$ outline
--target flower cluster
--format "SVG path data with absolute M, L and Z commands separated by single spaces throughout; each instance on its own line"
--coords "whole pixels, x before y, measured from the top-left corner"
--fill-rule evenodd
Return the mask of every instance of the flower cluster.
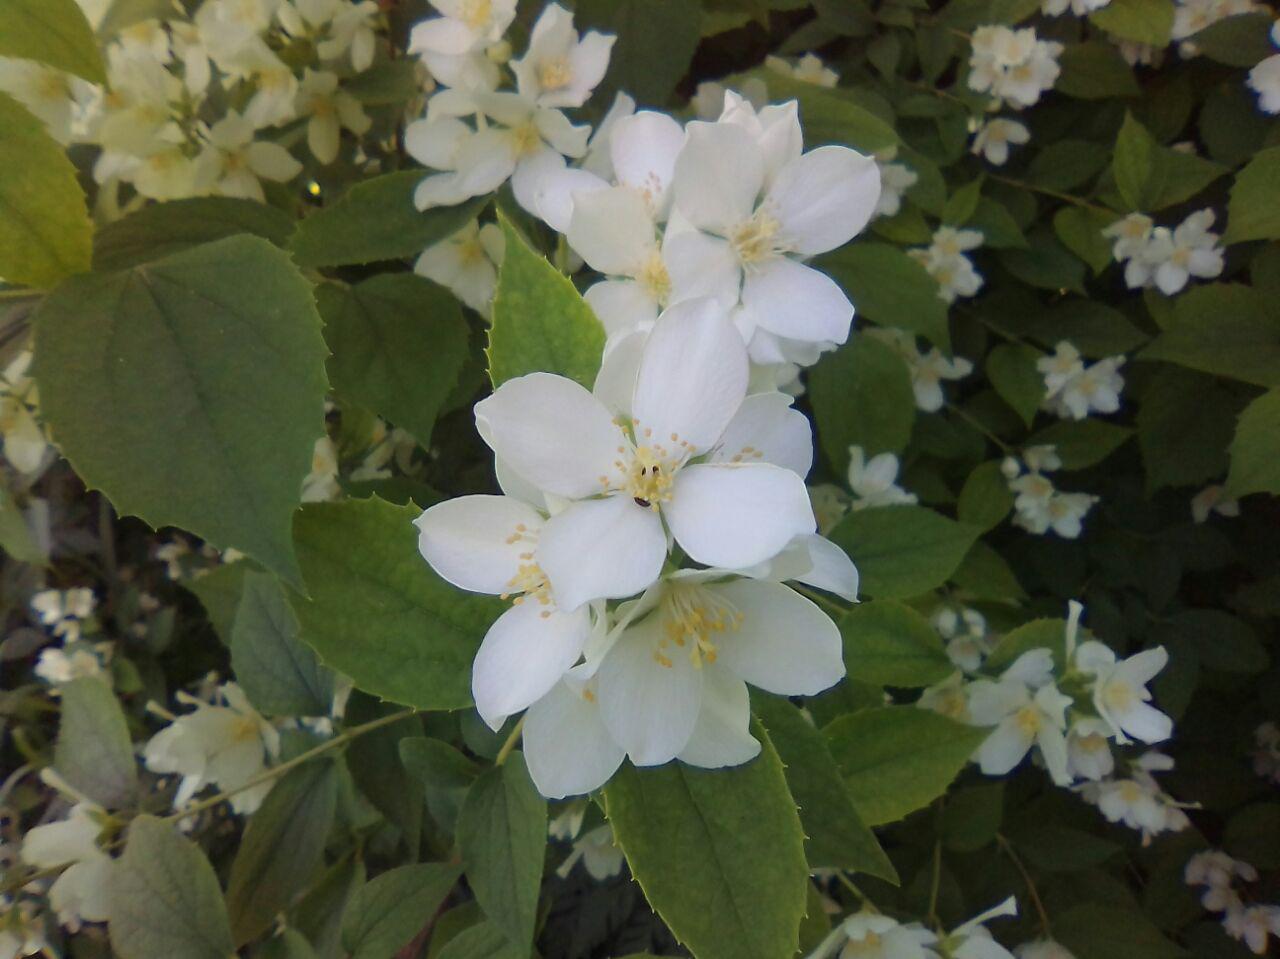
M 1258 871 L 1250 864 L 1233 858 L 1220 850 L 1208 850 L 1192 855 L 1185 868 L 1184 878 L 1188 886 L 1202 886 L 1201 903 L 1206 910 L 1222 914 L 1222 926 L 1230 937 L 1244 942 L 1253 953 L 1263 956 L 1267 951 L 1269 936 L 1280 937 L 1280 905 L 1268 904 L 1245 904 L 1236 887 L 1237 882 L 1252 883 L 1258 880 Z
M 995 941 L 985 924 L 993 919 L 1017 914 L 1016 901 L 1011 897 L 1002 903 L 948 932 L 934 932 L 918 922 L 902 923 L 891 917 L 868 908 L 845 917 L 806 959 L 824 959 L 838 954 L 840 959 L 941 959 L 1013 959 L 1013 954 Z
M 509 380 L 475 407 L 478 431 L 494 452 L 504 496 L 469 495 L 435 505 L 418 519 L 421 554 L 444 579 L 463 589 L 511 597 L 514 605 L 490 627 L 473 665 L 472 690 L 480 716 L 494 729 L 524 709 L 524 750 L 535 784 L 550 798 L 581 793 L 600 787 L 628 755 L 636 765 L 658 765 L 675 758 L 706 768 L 738 764 L 753 758 L 761 747 L 750 733 L 747 683 L 784 695 L 815 694 L 844 675 L 839 632 L 824 612 L 783 582 L 791 579 L 853 599 L 857 573 L 845 553 L 819 536 L 803 479 L 812 462 L 809 422 L 778 392 L 748 394 L 748 350 L 723 301 L 704 296 L 665 309 L 630 363 L 619 349 L 602 366 L 593 392 L 566 378 L 540 372 Z
M 947 656 L 956 667 L 966 673 L 978 673 L 985 658 L 993 649 L 997 638 L 989 632 L 986 618 L 978 610 L 963 606 L 943 605 L 938 608 L 931 617 L 931 624 L 946 643 Z
M 1124 777 L 1110 777 L 1086 783 L 1079 787 L 1079 793 L 1086 802 L 1096 806 L 1109 822 L 1120 823 L 1141 833 L 1143 845 L 1149 844 L 1155 836 L 1165 832 L 1177 832 L 1188 827 L 1189 821 L 1180 805 L 1162 789 L 1154 777 L 1153 773 L 1171 770 L 1174 764 L 1170 757 L 1155 751 L 1150 751 L 1128 763 L 1128 775 Z
M 1124 380 L 1118 371 L 1125 361 L 1123 355 L 1110 357 L 1086 367 L 1078 350 L 1068 341 L 1059 341 L 1053 354 L 1040 358 L 1037 362 L 1037 369 L 1044 377 L 1046 394 L 1041 407 L 1063 419 L 1083 420 L 1092 412 L 1110 414 L 1118 411 Z
M 1082 493 L 1066 493 L 1059 491 L 1045 474 L 1061 468 L 1062 463 L 1053 446 L 1032 446 L 1021 451 L 1021 458 L 1008 456 L 1002 461 L 1001 469 L 1011 492 L 1015 493 L 1013 524 L 1037 535 L 1043 535 L 1051 530 L 1059 536 L 1069 539 L 1077 538 L 1082 531 L 1082 521 L 1099 498 L 1093 495 Z
M 991 95 L 991 109 L 997 109 L 1006 104 L 1017 111 L 1038 103 L 1042 94 L 1052 88 L 1060 73 L 1058 59 L 1064 48 L 1060 42 L 1039 40 L 1033 28 L 1012 29 L 1002 26 L 984 25 L 973 30 L 969 65 L 968 86 L 973 91 Z
M 1103 229 L 1103 235 L 1113 240 L 1112 257 L 1119 263 L 1125 263 L 1125 282 L 1131 289 L 1154 287 L 1167 296 L 1172 296 L 1183 289 L 1191 277 L 1210 279 L 1219 276 L 1224 269 L 1223 250 L 1217 245 L 1221 237 L 1209 229 L 1214 223 L 1215 215 L 1211 209 L 1204 209 L 1190 214 L 1176 228 L 1157 227 L 1151 218 L 1141 213 L 1132 213 Z
M 973 297 L 983 284 L 983 279 L 965 253 L 981 247 L 984 237 L 980 231 L 943 226 L 934 233 L 931 245 L 925 248 L 913 249 L 906 251 L 922 265 L 938 283 L 940 298 L 951 304 L 959 297 Z

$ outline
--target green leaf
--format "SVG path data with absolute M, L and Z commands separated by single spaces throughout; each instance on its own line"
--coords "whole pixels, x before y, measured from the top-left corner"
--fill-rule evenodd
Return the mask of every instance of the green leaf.
M 1075 139 L 1064 139 L 1047 145 L 1031 161 L 1027 174 L 1028 181 L 1044 188 L 1061 191 L 1074 189 L 1087 182 L 1108 165 L 1112 152 L 1102 145 L 1091 141 Z
M 1111 213 L 1094 209 L 1074 206 L 1064 206 L 1055 213 L 1053 223 L 1055 234 L 1064 246 L 1089 265 L 1095 275 L 1099 273 L 1111 263 L 1112 256 L 1111 244 L 1101 232 L 1115 219 Z
M 1228 212 L 1228 227 L 1223 240 L 1227 244 L 1262 239 L 1280 239 L 1280 146 L 1260 151 L 1237 175 L 1231 190 Z
M 781 697 L 752 691 L 753 710 L 766 729 L 786 772 L 787 783 L 798 807 L 805 836 L 806 859 L 811 867 L 848 869 L 873 875 L 895 884 L 899 881 L 896 871 L 871 830 L 863 823 L 836 766 L 822 734 L 800 709 Z
M 248 561 L 238 561 L 233 563 L 221 564 L 192 579 L 184 579 L 181 584 L 196 596 L 202 605 L 219 640 L 230 649 L 232 641 L 232 631 L 246 576 L 255 567 Z
M 526 959 L 528 952 L 511 942 L 499 926 L 491 922 L 483 921 L 461 931 L 448 941 L 434 959 Z
M 314 946 L 319 959 L 345 959 L 346 954 L 340 943 L 340 926 L 346 905 L 365 882 L 366 870 L 362 859 L 349 857 L 329 867 L 287 914 L 288 921 L 306 936 Z
M 998 672 L 1008 667 L 1022 654 L 1035 649 L 1048 649 L 1053 655 L 1057 669 L 1065 668 L 1066 630 L 1066 619 L 1040 618 L 1023 624 L 1005 634 L 987 659 L 985 665 L 989 671 Z
M 818 267 L 829 274 L 843 287 L 860 316 L 881 326 L 901 328 L 924 336 L 948 354 L 951 350 L 945 302 L 938 296 L 936 283 L 923 266 L 897 247 L 877 242 L 861 242 L 847 245 L 819 260 Z
M 236 954 L 226 910 L 215 872 L 199 847 L 179 834 L 175 827 L 149 815 L 140 815 L 130 823 L 125 851 L 112 868 L 111 881 L 107 889 L 110 943 L 119 959 L 225 959 Z
M 267 930 L 277 915 L 317 876 L 323 863 L 324 848 L 334 819 L 338 792 L 338 771 L 333 762 L 326 758 L 300 765 L 277 780 L 259 809 L 249 819 L 232 865 L 226 897 L 234 939 L 240 946 Z
M 1010 828 L 1010 837 L 1016 847 L 1017 853 L 1038 869 L 1048 872 L 1072 872 L 1100 865 L 1122 849 L 1120 845 L 1082 830 L 1056 825 L 1042 817 L 1033 817 L 1028 815 Z
M 1108 5 L 1091 13 L 1088 18 L 1092 24 L 1121 39 L 1162 48 L 1169 43 L 1174 19 L 1174 5 L 1172 0 L 1112 0 Z
M 1270 661 L 1269 655 L 1254 629 L 1242 620 L 1221 610 L 1213 609 L 1191 609 L 1177 613 L 1166 621 L 1167 627 L 1188 640 L 1195 648 L 1201 666 L 1221 672 L 1251 675 L 1266 671 Z
M 294 221 L 285 213 L 265 204 L 250 200 L 225 197 L 201 197 L 153 204 L 102 227 L 93 237 L 93 268 L 99 271 L 119 270 L 147 263 L 200 245 L 240 234 L 249 234 L 260 237 L 282 248 L 295 229 Z
M 1019 280 L 1034 287 L 1055 291 L 1069 290 L 1084 294 L 1085 264 L 1061 244 L 1052 233 L 1044 228 L 1032 233 L 1028 238 L 1028 248 L 1003 250 L 998 254 L 1001 264 Z
M 335 680 L 332 672 L 320 664 L 314 652 L 299 639 L 298 621 L 278 581 L 269 574 L 250 571 L 245 574 L 242 591 L 231 632 L 230 646 L 233 672 L 248 698 L 259 711 L 274 716 L 325 716 L 329 714 Z
M 322 285 L 316 299 L 325 325 L 325 337 L 331 352 L 326 368 L 336 395 L 371 410 L 410 432 L 425 447 L 429 445 L 436 417 L 456 385 L 468 355 L 469 332 L 456 299 L 444 288 L 411 273 L 388 273 L 348 286 Z
M 701 35 L 702 12 L 700 3 L 687 0 L 578 0 L 574 9 L 579 31 L 591 28 L 614 34 L 617 38 L 611 52 L 608 71 L 601 86 L 594 95 L 596 102 L 607 103 L 615 91 L 621 90 L 633 96 L 640 105 L 664 106 L 691 63 Z
M 63 452 L 89 487 L 101 489 L 121 512 L 137 515 L 153 526 L 178 525 L 220 546 L 239 548 L 293 584 L 301 581 L 290 538 L 290 524 L 321 428 L 326 385 L 323 369 L 325 349 L 310 287 L 284 253 L 260 238 L 236 235 L 124 271 L 74 277 L 46 299 L 36 314 L 35 374 L 39 384 L 42 414 Z
M 858 103 L 853 92 L 842 89 L 825 88 L 764 69 L 756 74 L 766 82 L 773 101 L 797 100 L 807 149 L 827 144 L 847 145 L 868 154 L 897 145 L 900 141 L 891 124 Z
M 961 522 L 985 532 L 995 527 L 1007 516 L 1013 505 L 1014 497 L 1001 470 L 1000 461 L 989 461 L 978 466 L 970 474 L 961 490 L 957 505 L 957 516 Z
M 1150 213 L 1191 198 L 1228 171 L 1222 165 L 1160 145 L 1133 115 L 1127 113 L 1117 139 L 1112 164 L 1112 171 L 1121 196 L 1130 209 Z
M 1246 807 L 1231 817 L 1226 826 L 1224 840 L 1224 846 L 1231 855 L 1239 857 L 1262 870 L 1272 870 L 1280 868 L 1280 802 L 1260 802 Z
M 105 84 L 107 80 L 98 44 L 91 27 L 76 0 L 0 0 L 0 56 L 32 60 L 75 75 L 95 84 Z
M 1258 11 L 1234 15 L 1218 20 L 1190 38 L 1199 53 L 1211 59 L 1233 66 L 1248 68 L 1252 67 L 1275 52 L 1270 41 L 1270 31 L 1275 20 L 1268 12 Z
M 823 357 L 809 374 L 809 390 L 820 443 L 834 469 L 841 475 L 847 472 L 850 446 L 861 446 L 869 456 L 886 451 L 901 452 L 909 441 L 915 414 L 915 402 L 908 369 L 902 358 L 889 346 L 871 336 L 856 334 L 845 345 Z
M 426 174 L 419 170 L 407 170 L 382 175 L 358 183 L 334 203 L 311 214 L 299 223 L 289 246 L 297 263 L 304 267 L 317 268 L 402 259 L 414 256 L 455 233 L 476 217 L 489 202 L 488 196 L 473 199 L 452 207 L 435 208 L 424 213 L 417 210 L 413 200 L 414 191 Z
M 1220 477 L 1228 466 L 1226 446 L 1242 404 L 1238 394 L 1212 377 L 1174 367 L 1164 367 L 1154 375 L 1141 396 L 1136 420 L 1139 444 L 1146 473 L 1146 488 L 1150 493 L 1167 486 L 1181 486 L 1204 482 Z
M 1006 343 L 996 346 L 988 355 L 985 362 L 987 374 L 992 386 L 1000 397 L 1014 410 L 1027 426 L 1031 425 L 1045 397 L 1045 387 L 1044 378 L 1036 365 L 1042 354 L 1030 347 L 1014 343 Z
M 961 724 L 916 706 L 889 706 L 865 710 L 841 717 L 825 729 L 828 744 L 864 820 L 873 826 L 895 821 L 933 801 L 943 793 L 990 731 Z
M 1186 367 L 1267 387 L 1280 385 L 1280 317 L 1266 296 L 1253 288 L 1237 284 L 1216 283 L 1202 286 L 1186 291 L 1175 299 L 1173 319 L 1162 333 L 1138 355 L 1141 359 L 1169 361 Z
M 511 753 L 506 762 L 487 771 L 470 788 L 458 817 L 457 839 L 469 884 L 486 915 L 521 950 L 532 945 L 547 839 L 547 804 L 533 784 L 521 753 Z
M 124 715 L 119 702 L 106 680 L 88 675 L 61 685 L 61 721 L 54 756 L 54 768 L 68 783 L 105 808 L 118 809 L 130 805 L 138 797 L 137 764 Z
M 1166 939 L 1144 914 L 1132 908 L 1092 903 L 1082 903 L 1071 907 L 1053 919 L 1054 938 L 1076 955 L 1093 959 L 1175 959 L 1185 954 L 1178 946 Z
M 286 927 L 275 937 L 267 941 L 254 950 L 252 959 L 316 959 L 317 954 L 305 937 L 297 931 Z
M 979 533 L 977 529 L 951 520 L 927 508 L 911 505 L 902 505 L 862 510 L 852 513 L 831 531 L 830 538 L 848 553 L 858 568 L 862 591 L 876 598 L 903 598 L 916 596 L 942 585 L 956 569 Z
M 430 788 L 467 788 L 479 775 L 480 767 L 454 747 L 440 740 L 423 737 L 403 738 L 399 744 L 400 759 L 408 772 Z
M 443 863 L 425 863 L 401 866 L 383 873 L 358 890 L 348 904 L 343 917 L 341 938 L 344 949 L 354 959 L 384 959 L 395 954 L 427 924 L 462 874 L 459 866 Z
M 435 575 L 418 552 L 416 531 L 412 524 L 421 511 L 411 506 L 399 507 L 372 498 L 339 503 L 308 505 L 298 516 L 295 527 L 299 561 L 313 599 L 295 598 L 294 607 L 302 626 L 302 637 L 328 665 L 353 679 L 357 687 L 381 698 L 427 710 L 459 709 L 470 705 L 470 664 L 489 625 L 504 609 L 498 599 L 461 593 Z
M 1016 602 L 1026 599 L 1026 594 L 1009 564 L 998 552 L 981 540 L 977 540 L 950 579 L 955 588 L 969 598 L 975 600 L 1005 601 Z
M 416 58 L 404 57 L 399 59 L 378 62 L 368 70 L 343 80 L 342 89 L 366 106 L 402 105 L 421 95 L 422 90 L 421 67 Z
M 1017 222 L 1004 204 L 990 197 L 980 197 L 974 213 L 967 219 L 966 228 L 977 230 L 983 234 L 983 245 L 993 249 L 1028 248 L 1027 240 Z
M 47 559 L 33 538 L 32 533 L 22 510 L 14 501 L 8 489 L 0 485 L 0 550 L 19 563 L 42 564 L 46 563 Z
M 45 131 L 40 121 L 7 95 L 0 93 L 0 275 L 11 283 L 49 289 L 69 275 L 88 269 L 90 260 L 92 228 L 75 169 L 59 145 Z M 5 15 L 0 11 L 0 25 Z
M 1274 389 L 1252 401 L 1240 416 L 1230 448 L 1230 468 L 1226 486 L 1230 494 L 1237 497 L 1256 492 L 1265 492 L 1280 496 L 1280 389 Z
M 1090 100 L 1137 96 L 1142 93 L 1134 77 L 1132 69 L 1114 45 L 1103 41 L 1087 41 L 1067 45 L 1059 58 L 1061 73 L 1054 85 L 1054 91 L 1074 98 Z
M 846 612 L 839 622 L 844 648 L 844 657 L 848 675 L 858 681 L 876 685 L 911 688 L 928 686 L 947 678 L 955 669 L 948 657 L 937 633 L 922 615 L 906 605 L 889 599 L 861 603 Z
M 1035 433 L 1028 440 L 1026 445 L 1053 445 L 1065 470 L 1078 470 L 1087 468 L 1103 461 L 1124 443 L 1133 433 L 1132 429 L 1096 419 L 1088 419 L 1081 421 L 1061 421 Z
M 350 745 L 346 754 L 347 766 L 358 789 L 387 820 L 399 828 L 405 847 L 416 857 L 422 835 L 425 795 L 423 785 L 403 767 L 399 760 L 399 746 L 402 741 L 420 736 L 424 730 L 419 716 L 408 716 L 363 735 Z M 396 706 L 357 690 L 352 692 L 345 714 L 346 723 L 359 724 L 381 719 L 399 711 Z
M 498 215 L 507 246 L 498 279 L 488 351 L 490 377 L 495 387 L 510 379 L 532 372 L 548 372 L 568 377 L 591 389 L 599 369 L 605 337 L 603 326 L 569 280 L 529 245 L 506 217 Z
M 996 782 L 956 790 L 949 796 L 939 824 L 940 835 L 947 848 L 959 852 L 975 852 L 987 846 L 994 841 L 1002 821 L 1004 782 Z
M 1028 335 L 1050 350 L 1059 342 L 1067 339 L 1084 357 L 1098 359 L 1130 352 L 1148 341 L 1149 337 L 1116 308 L 1092 300 L 1068 299 L 1048 309 L 1032 320 L 1026 331 Z
M 606 812 L 633 874 L 649 902 L 674 933 L 698 959 L 781 959 L 795 954 L 800 923 L 805 910 L 808 867 L 805 860 L 801 823 L 777 753 L 759 727 L 752 730 L 763 745 L 761 755 L 745 765 L 711 771 L 674 762 L 658 768 L 639 769 L 626 762 L 605 788 Z
M 960 226 L 966 223 L 976 210 L 981 196 L 983 177 L 979 176 L 963 186 L 955 190 L 948 198 L 943 210 L 942 220 L 945 225 Z

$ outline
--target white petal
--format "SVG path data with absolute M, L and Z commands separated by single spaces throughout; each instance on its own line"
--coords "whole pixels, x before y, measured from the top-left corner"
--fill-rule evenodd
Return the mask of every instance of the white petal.
M 629 418 L 637 374 L 648 332 L 644 330 L 637 330 L 622 336 L 611 344 L 606 344 L 605 356 L 593 388 L 593 393 L 611 412 Z
M 761 745 L 750 733 L 750 708 L 749 695 L 745 683 L 725 668 L 705 667 L 701 709 L 692 736 L 678 757 L 681 761 L 704 768 L 716 768 L 738 765 L 749 761 L 759 754 Z
M 604 725 L 599 707 L 585 691 L 578 691 L 562 680 L 528 709 L 523 734 L 523 750 L 530 774 L 540 793 L 547 798 L 554 799 L 591 792 L 604 785 L 624 759 L 625 751 L 613 741 Z
M 278 144 L 265 142 L 255 142 L 246 147 L 246 157 L 250 166 L 255 174 L 276 182 L 286 182 L 302 171 L 302 165 L 286 149 Z
M 807 550 L 811 565 L 808 571 L 795 577 L 797 581 L 832 593 L 852 602 L 857 600 L 859 574 L 852 560 L 843 549 L 821 536 L 814 534 L 798 538 L 798 542 Z
M 447 500 L 429 508 L 414 522 L 419 531 L 419 550 L 438 575 L 453 585 L 465 590 L 496 595 L 511 591 L 511 583 L 520 566 L 532 562 L 521 555 L 532 552 L 544 519 L 527 503 L 508 496 L 470 495 Z
M 747 131 L 734 125 L 693 121 L 687 125 L 687 141 L 676 162 L 673 182 L 675 206 L 695 227 L 724 236 L 736 225 L 752 215 L 764 178 L 764 163 L 760 147 Z
M 843 245 L 864 228 L 876 210 L 881 190 L 879 170 L 873 158 L 842 146 L 824 146 L 808 152 L 782 169 L 770 188 L 766 202 L 781 224 L 782 233 L 788 240 L 793 251 L 807 256 L 829 251 Z
M 539 216 L 541 197 L 544 185 L 550 178 L 558 175 L 565 167 L 565 161 L 563 157 L 550 148 L 542 147 L 518 161 L 512 174 L 511 185 L 513 194 L 521 208 L 532 215 Z
M 601 492 L 601 478 L 612 473 L 618 447 L 625 439 L 608 410 L 583 387 L 567 378 L 545 373 L 532 373 L 503 383 L 493 394 L 476 405 L 475 413 L 481 436 L 517 474 L 545 490 L 574 500 Z
M 669 228 L 663 242 L 662 252 L 671 282 L 671 303 L 702 296 L 711 296 L 723 301 L 726 307 L 733 307 L 738 303 L 742 282 L 741 267 L 727 240 L 694 230 L 674 234 Z
M 655 582 L 661 571 L 667 552 L 666 539 L 658 513 L 638 505 L 628 496 L 616 495 L 605 498 L 577 502 L 548 521 L 539 540 L 538 561 L 551 584 L 556 603 L 561 609 L 572 610 L 593 599 L 620 599 L 638 594 Z
M 793 397 L 777 392 L 748 395 L 722 435 L 721 440 L 711 457 L 711 462 L 764 462 L 790 469 L 803 479 L 812 465 L 813 447 L 812 432 L 807 418 L 791 406 Z
M 649 111 L 642 111 L 617 121 L 609 140 L 611 158 L 617 181 L 644 194 L 655 216 L 663 220 L 669 201 L 668 191 L 673 178 L 676 160 L 685 143 L 685 132 L 679 123 L 666 114 Z
M 826 274 L 785 257 L 776 257 L 747 272 L 742 293 L 743 302 L 756 316 L 759 326 L 779 336 L 811 342 L 843 343 L 847 340 L 855 308 L 839 286 Z
M 1121 714 L 1115 714 L 1124 732 L 1145 743 L 1150 744 L 1162 742 L 1170 738 L 1173 730 L 1173 723 L 1169 717 L 1147 703 L 1137 702 Z
M 746 396 L 749 366 L 745 346 L 724 310 L 713 300 L 705 298 L 677 304 L 662 313 L 646 343 L 637 378 L 632 414 L 639 422 L 636 431 L 637 444 L 652 442 L 667 445 L 683 442 L 696 451 L 709 450 L 719 439 Z
M 717 645 L 718 655 L 715 666 L 727 668 L 750 684 L 780 695 L 814 695 L 837 683 L 845 674 L 842 642 L 838 628 L 820 608 L 788 587 L 775 583 L 751 580 L 739 580 L 708 588 L 735 608 L 743 616 L 738 629 L 720 635 Z
M 531 597 L 527 597 L 495 620 L 484 639 L 473 663 L 472 691 L 479 714 L 494 730 L 498 729 L 509 715 L 524 709 L 545 695 L 578 659 L 590 631 L 590 618 L 586 609 L 573 613 L 560 613 Z
M 632 332 L 654 322 L 658 315 L 658 304 L 639 283 L 633 280 L 606 280 L 595 284 L 586 291 L 584 298 L 604 326 L 608 337 L 612 337 Z M 630 407 L 630 395 L 626 404 Z
M 804 482 L 793 471 L 767 464 L 740 465 L 704 464 L 682 468 L 675 479 L 672 498 L 663 505 L 663 513 L 675 538 L 695 562 L 727 569 L 746 568 L 776 556 L 794 537 L 816 532 L 816 524 Z
M 1015 719 L 1009 718 L 1002 721 L 977 750 L 975 757 L 982 771 L 988 775 L 1002 775 L 1009 772 L 1021 762 L 1032 745 L 1033 739 L 1021 730 Z
M 657 252 L 654 222 L 641 196 L 629 188 L 616 187 L 577 195 L 566 239 L 574 250 L 595 270 L 608 275 L 636 276 L 649 258 Z
M 1120 667 L 1126 678 L 1140 686 L 1145 686 L 1161 672 L 1170 660 L 1168 654 L 1163 646 L 1144 650 L 1127 658 Z
M 651 615 L 639 625 L 627 630 L 603 661 L 597 674 L 599 702 L 603 719 L 613 738 L 638 766 L 658 765 L 671 760 L 687 745 L 695 726 L 700 708 L 703 674 L 678 647 L 671 646 L 669 655 L 661 650 L 665 637 L 659 615 Z
M 562 167 L 552 172 L 548 172 L 537 186 L 535 201 L 538 216 L 559 233 L 568 233 L 576 195 L 609 188 L 609 184 L 594 174 L 582 169 Z

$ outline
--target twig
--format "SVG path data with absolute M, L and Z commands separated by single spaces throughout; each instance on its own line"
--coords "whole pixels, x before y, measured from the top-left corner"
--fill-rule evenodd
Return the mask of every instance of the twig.
M 1008 856 L 1020 874 L 1026 886 L 1034 907 L 1037 913 L 1043 936 L 1047 939 L 1051 937 L 1051 927 L 1047 912 L 1039 895 L 1037 888 L 1028 871 L 1017 855 L 1011 843 L 1003 834 L 997 833 L 996 839 L 999 846 Z
M 495 765 L 499 766 L 503 764 L 521 738 L 525 720 L 525 716 L 521 716 L 499 751 L 495 759 Z

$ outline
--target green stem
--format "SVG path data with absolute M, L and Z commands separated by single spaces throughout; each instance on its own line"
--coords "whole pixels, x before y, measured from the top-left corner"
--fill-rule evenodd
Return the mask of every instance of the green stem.
M 1014 850 L 1013 846 L 1003 834 L 997 833 L 996 838 L 999 847 L 1009 858 L 1023 879 L 1037 914 L 1043 937 L 1047 939 L 1051 938 L 1051 927 L 1047 912 L 1039 895 L 1037 888 L 1028 871 Z
M 1106 207 L 1067 193 L 1035 185 L 1024 181 L 994 173 L 988 172 L 990 178 L 1014 187 L 1038 193 L 1085 208 L 1117 216 L 1113 211 Z
M 848 877 L 844 871 L 837 871 L 836 875 L 839 881 L 851 892 L 855 895 L 860 902 L 863 908 L 870 912 L 878 914 L 880 911 L 866 894 L 861 891 Z
M 817 604 L 824 607 L 829 611 L 841 617 L 848 612 L 848 608 L 805 586 L 792 582 L 791 587 Z
M 514 727 L 499 751 L 495 759 L 495 765 L 499 766 L 503 764 L 521 738 L 525 719 L 523 714 Z
M 940 888 L 942 857 L 942 845 L 940 840 L 935 842 L 930 892 L 927 915 L 928 920 L 935 929 L 941 930 L 941 921 L 937 913 L 937 905 Z
M 979 421 L 965 410 L 953 403 L 947 402 L 946 407 L 997 446 L 1003 452 L 1007 454 L 1012 452 L 1013 448 L 998 437 L 988 429 Z

